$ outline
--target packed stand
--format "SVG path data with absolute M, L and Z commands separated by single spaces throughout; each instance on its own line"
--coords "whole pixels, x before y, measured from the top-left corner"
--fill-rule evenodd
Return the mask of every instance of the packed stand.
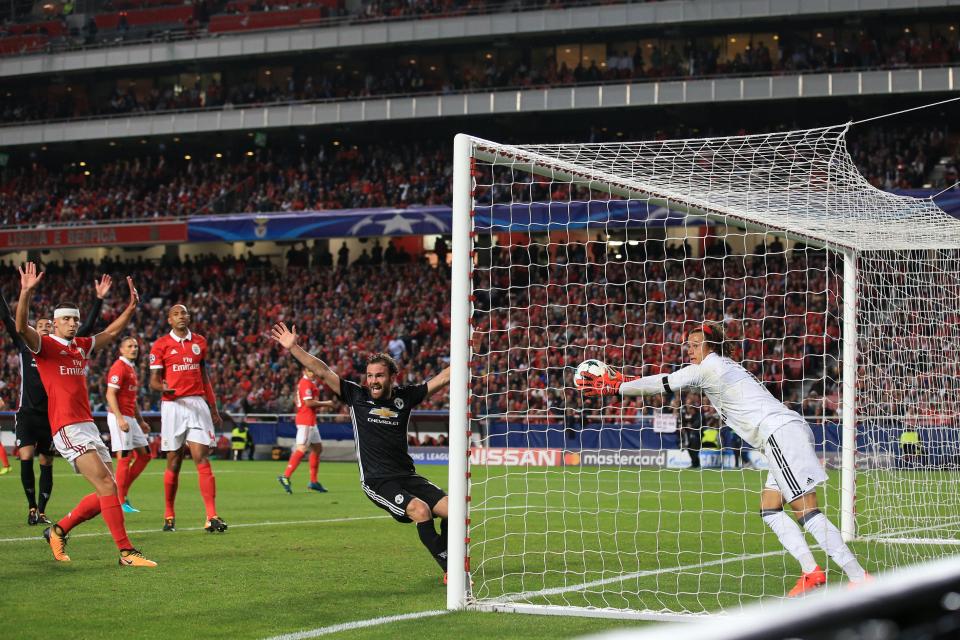
M 450 201 L 451 160 L 448 145 L 374 145 L 361 149 L 344 145 L 323 147 L 317 153 L 301 156 L 264 151 L 257 157 L 244 156 L 233 162 L 223 159 L 168 162 L 164 156 L 118 161 L 99 166 L 73 164 L 57 172 L 37 163 L 19 169 L 0 186 L 0 200 L 4 226 L 31 224 L 73 224 L 112 220 L 152 219 L 222 213 L 287 211 L 379 207 L 402 207 L 415 204 L 442 204 Z
M 77 162 L 56 169 L 34 161 L 27 165 L 7 168 L 0 190 L 1 225 L 80 224 L 111 220 L 132 220 L 246 212 L 270 212 L 449 204 L 451 196 L 452 157 L 449 140 L 424 139 L 413 143 L 353 145 L 329 143 L 314 151 L 262 150 L 251 156 L 183 160 L 181 156 L 171 153 L 97 165 Z M 960 158 L 957 136 L 943 126 L 853 129 L 849 148 L 857 165 L 870 182 L 881 188 L 942 188 L 955 184 Z M 637 139 L 703 136 L 711 132 L 670 131 L 637 134 Z M 612 134 L 592 129 L 589 142 L 602 142 Z M 933 172 L 941 158 L 949 158 L 938 175 Z
M 811 406 L 811 397 L 834 391 L 835 380 L 824 376 L 835 369 L 840 337 L 837 255 L 800 246 L 788 249 L 778 240 L 754 247 L 749 255 L 734 254 L 722 237 L 707 236 L 701 240 L 706 253 L 696 257 L 689 242 L 681 246 L 654 239 L 625 244 L 611 252 L 603 235 L 589 242 L 568 242 L 562 233 L 556 237 L 479 250 L 475 281 L 474 354 L 474 415 L 483 420 L 562 420 L 570 407 L 588 409 L 576 419 L 593 420 L 600 416 L 627 421 L 661 410 L 662 397 L 582 399 L 572 383 L 572 372 L 581 361 L 594 357 L 634 376 L 668 373 L 684 362 L 684 332 L 701 321 L 724 320 L 734 356 L 776 396 L 791 407 L 822 419 L 835 413 L 836 404 Z M 706 419 L 718 419 L 707 406 Z M 486 232 L 478 231 L 483 245 Z M 590 195 L 576 193 L 573 200 Z
M 369 264 L 337 265 L 327 251 L 291 255 L 291 265 L 281 268 L 251 256 L 238 259 L 205 258 L 172 262 L 77 262 L 65 266 L 45 265 L 46 275 L 32 307 L 35 314 L 48 312 L 56 302 L 67 298 L 88 309 L 93 295 L 92 279 L 103 273 L 111 273 L 118 284 L 106 302 L 99 329 L 121 312 L 125 302 L 123 276 L 132 275 L 143 300 L 129 330 L 141 339 L 141 356 L 138 366 L 144 409 L 158 409 L 160 395 L 148 389 L 149 373 L 146 355 L 152 342 L 169 331 L 165 313 L 172 304 L 184 303 L 191 312 L 191 330 L 205 336 L 209 342 L 208 371 L 219 400 L 227 412 L 292 413 L 301 367 L 269 338 L 269 328 L 280 319 L 296 327 L 305 348 L 320 357 L 343 376 L 359 381 L 369 353 L 388 350 L 401 362 L 403 382 L 420 382 L 438 373 L 447 365 L 449 356 L 449 270 L 433 268 L 384 242 L 371 253 Z M 2 399 L 12 409 L 18 404 L 19 354 L 6 334 L 2 335 Z M 117 355 L 115 348 L 96 354 L 90 368 L 91 406 L 104 409 L 105 375 Z M 18 278 L 13 265 L 4 264 L 7 300 L 14 304 Z M 421 410 L 448 406 L 446 391 L 432 396 L 420 406 Z M 402 306 L 394 303 L 399 299 L 410 301 Z
M 862 68 L 895 68 L 960 63 L 960 39 L 956 33 L 950 38 L 933 25 L 922 25 L 909 30 L 876 28 L 874 32 L 847 30 L 829 39 L 821 32 L 784 32 L 771 41 L 769 33 L 750 36 L 750 45 L 730 45 L 728 36 L 665 39 L 628 43 L 600 43 L 604 54 L 578 55 L 569 47 L 505 49 L 484 53 L 481 48 L 435 55 L 416 49 L 384 60 L 382 55 L 299 65 L 274 72 L 265 66 L 256 77 L 230 69 L 202 74 L 193 86 L 173 85 L 168 77 L 146 77 L 133 86 L 101 81 L 80 84 L 65 94 L 61 87 L 9 89 L 0 103 L 0 121 L 5 123 L 164 111 L 351 99 L 383 95 L 442 94 L 489 89 L 526 88 L 756 73 L 775 74 Z M 583 52 L 593 49 L 597 43 L 583 43 Z

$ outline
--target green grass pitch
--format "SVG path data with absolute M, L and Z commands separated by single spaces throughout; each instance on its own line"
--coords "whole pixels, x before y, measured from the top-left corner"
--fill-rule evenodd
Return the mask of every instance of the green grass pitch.
M 284 462 L 216 462 L 218 505 L 231 530 L 220 535 L 202 532 L 203 512 L 192 462 L 185 462 L 177 505 L 177 533 L 162 533 L 162 462 L 153 461 L 132 489 L 131 500 L 143 512 L 126 516 L 130 538 L 161 566 L 154 570 L 120 568 L 102 518 L 83 524 L 74 531 L 67 549 L 74 562 L 55 563 L 37 528 L 28 527 L 16 460 L 11 474 L 0 477 L 0 619 L 10 637 L 139 638 L 261 638 L 362 620 L 445 608 L 445 596 L 437 566 L 422 547 L 412 526 L 397 524 L 362 495 L 355 464 L 323 463 L 319 477 L 330 493 L 307 493 L 307 468 L 294 474 L 294 495 L 286 495 L 276 481 Z M 754 599 L 762 593 L 783 593 L 797 572 L 755 513 L 759 472 L 642 472 L 607 469 L 534 469 L 524 475 L 516 468 L 474 472 L 473 556 L 476 592 L 482 597 L 511 596 L 518 602 L 706 611 Z M 460 612 L 452 614 L 336 633 L 338 638 L 457 637 L 561 638 L 639 623 L 601 619 Z M 58 459 L 49 514 L 55 520 L 91 489 Z M 445 488 L 447 467 L 422 466 L 419 471 Z M 619 561 L 596 552 L 617 548 Z M 577 590 L 577 584 L 597 580 L 603 585 Z M 731 556 L 731 562 L 690 568 Z M 737 560 L 767 552 L 764 558 Z M 560 593 L 536 595 L 548 588 Z

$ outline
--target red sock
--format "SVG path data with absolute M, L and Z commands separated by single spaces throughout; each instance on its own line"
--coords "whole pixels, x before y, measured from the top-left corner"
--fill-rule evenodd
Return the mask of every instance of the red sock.
M 118 491 L 118 498 L 121 503 L 124 501 L 126 494 L 126 487 L 128 483 L 128 479 L 130 468 L 130 464 L 132 460 L 132 456 L 128 455 L 123 455 L 122 452 L 117 455 L 117 468 L 115 478 Z
M 9 467 L 9 462 L 7 454 L 4 446 L 0 442 L 0 466 Z
M 122 509 L 117 495 L 99 496 L 99 502 L 101 513 L 119 550 L 130 549 L 134 547 L 127 536 Z
M 75 508 L 56 524 L 66 533 L 76 526 L 96 516 L 101 510 L 101 505 L 99 497 L 96 493 L 91 493 L 82 498 Z
M 309 459 L 310 477 L 310 483 L 318 483 L 318 469 L 320 460 L 320 456 L 317 452 L 313 451 L 310 455 Z
M 150 461 L 150 458 L 149 454 L 145 454 L 138 451 L 134 451 L 133 456 L 133 461 L 126 480 L 126 484 L 123 488 L 123 494 L 126 498 L 129 492 L 129 488 L 142 472 Z
M 165 504 L 165 518 L 175 518 L 174 504 L 177 492 L 179 479 L 179 474 L 167 469 L 164 474 Z
M 289 479 L 296 469 L 300 463 L 304 455 L 304 452 L 297 449 L 292 454 L 289 462 L 284 473 L 284 476 Z
M 214 476 L 209 461 L 206 460 L 197 465 L 199 486 L 201 495 L 205 506 L 207 518 L 207 520 L 217 515 L 215 503 L 216 493 L 216 485 Z

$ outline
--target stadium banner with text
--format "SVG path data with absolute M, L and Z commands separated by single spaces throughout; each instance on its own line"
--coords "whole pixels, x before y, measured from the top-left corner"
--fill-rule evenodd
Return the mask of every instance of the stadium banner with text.
M 420 465 L 424 464 L 431 465 L 447 465 L 449 462 L 449 449 L 446 447 L 409 447 L 408 452 L 416 465 Z
M 0 230 L 0 249 L 49 249 L 63 247 L 95 247 L 109 245 L 141 245 L 170 244 L 186 242 L 188 238 L 188 225 L 183 222 L 156 222 L 147 224 L 110 224 L 16 230 Z
M 511 448 L 488 447 L 471 448 L 470 455 L 470 465 L 497 466 L 561 466 L 563 459 L 563 452 L 557 449 Z
M 668 449 L 652 450 L 643 449 L 637 450 L 625 450 L 585 449 L 578 451 L 564 451 L 563 456 L 563 462 L 565 466 L 606 466 L 656 468 L 662 468 L 667 467 Z

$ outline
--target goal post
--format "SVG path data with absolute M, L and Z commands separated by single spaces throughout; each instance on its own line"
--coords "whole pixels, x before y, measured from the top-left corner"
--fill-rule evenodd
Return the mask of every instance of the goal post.
M 960 290 L 960 224 L 929 202 L 880 192 L 859 176 L 845 147 L 847 125 L 753 136 L 596 144 L 506 145 L 460 134 L 454 140 L 449 499 L 450 503 L 447 608 L 646 618 L 700 615 L 782 596 L 800 571 L 758 516 L 766 462 L 759 453 L 739 446 L 704 396 L 687 392 L 635 400 L 583 398 L 572 385 L 573 370 L 580 361 L 595 357 L 632 376 L 671 371 L 683 364 L 682 335 L 690 323 L 720 319 L 730 328 L 738 360 L 779 398 L 808 417 L 830 480 L 819 490 L 820 506 L 837 524 L 869 571 L 882 571 L 951 552 L 960 528 L 960 451 L 956 401 L 942 401 L 960 372 Z M 916 430 L 932 455 L 905 469 L 899 437 Z

